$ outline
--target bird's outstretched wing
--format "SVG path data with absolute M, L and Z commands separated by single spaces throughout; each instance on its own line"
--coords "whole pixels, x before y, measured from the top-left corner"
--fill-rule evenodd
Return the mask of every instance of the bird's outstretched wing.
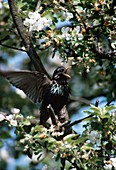
M 24 93 L 35 103 L 42 101 L 44 97 L 44 95 L 46 91 L 46 90 L 50 84 L 51 82 L 51 80 L 45 75 L 36 71 L 0 71 L 0 75 L 6 78 L 11 84 L 20 89 L 23 90 Z

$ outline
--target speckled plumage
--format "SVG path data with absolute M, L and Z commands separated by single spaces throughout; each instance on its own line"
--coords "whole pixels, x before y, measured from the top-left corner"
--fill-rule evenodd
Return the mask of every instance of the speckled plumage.
M 70 89 L 68 85 L 68 79 L 71 77 L 66 73 L 67 71 L 68 70 L 61 66 L 62 67 L 59 67 L 54 71 L 53 76 L 51 80 L 45 75 L 36 71 L 0 71 L 0 75 L 4 77 L 12 84 L 16 87 L 24 91 L 24 92 L 34 103 L 41 102 L 42 102 L 40 109 L 40 124 L 42 124 L 44 125 L 49 117 L 49 115 L 47 109 L 47 108 L 49 105 L 50 104 L 54 111 L 57 116 L 59 117 L 59 113 L 64 106 L 66 105 L 70 91 Z

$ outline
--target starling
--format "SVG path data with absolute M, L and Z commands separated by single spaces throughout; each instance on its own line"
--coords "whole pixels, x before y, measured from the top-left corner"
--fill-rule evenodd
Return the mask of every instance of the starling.
M 70 91 L 70 88 L 68 84 L 68 79 L 71 77 L 67 74 L 67 70 L 71 67 L 70 66 L 66 68 L 62 66 L 60 66 L 55 70 L 51 79 L 46 75 L 42 73 L 35 71 L 0 71 L 0 75 L 6 78 L 11 84 L 20 89 L 23 90 L 23 91 L 34 103 L 41 102 L 40 113 L 40 124 L 44 125 L 50 116 L 47 109 L 49 105 L 51 106 L 55 114 L 56 115 L 57 115 L 59 121 L 60 112 L 65 105 L 66 105 Z

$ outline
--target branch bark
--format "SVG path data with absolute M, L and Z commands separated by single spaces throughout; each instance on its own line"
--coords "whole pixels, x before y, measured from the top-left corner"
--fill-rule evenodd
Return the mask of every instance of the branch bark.
M 69 124 L 68 127 L 69 128 L 77 124 L 78 124 L 87 119 L 93 117 L 93 115 L 89 115 L 89 116 L 83 118 L 79 120 L 77 120 Z
M 30 58 L 36 70 L 45 74 L 48 76 L 49 76 L 42 63 L 40 58 L 35 49 L 32 43 L 32 41 L 28 31 L 27 32 L 23 24 L 22 19 L 19 14 L 18 9 L 16 4 L 16 0 L 8 0 L 8 2 L 10 9 L 13 20 L 15 25 L 20 37 L 21 37 L 23 43 L 28 55 Z
M 19 48 L 7 45 L 0 42 L 0 45 L 4 47 L 8 48 L 19 51 L 26 52 L 27 52 L 27 51 Z

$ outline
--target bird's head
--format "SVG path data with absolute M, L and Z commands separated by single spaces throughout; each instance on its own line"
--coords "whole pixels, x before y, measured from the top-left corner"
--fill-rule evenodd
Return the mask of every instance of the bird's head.
M 68 81 L 67 80 L 71 78 L 71 76 L 67 74 L 67 71 L 72 67 L 70 66 L 66 68 L 62 66 L 58 67 L 54 72 L 53 75 L 52 80 L 54 80 L 58 82 L 58 84 L 64 84 Z

